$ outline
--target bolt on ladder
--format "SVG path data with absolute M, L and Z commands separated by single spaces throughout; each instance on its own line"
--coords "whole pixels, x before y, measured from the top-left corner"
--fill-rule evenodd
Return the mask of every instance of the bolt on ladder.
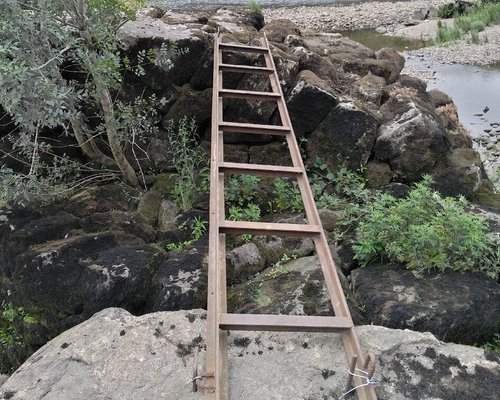
M 323 230 L 287 109 L 267 38 L 264 33 L 263 46 L 251 46 L 222 42 L 218 32 L 214 41 L 214 62 L 212 112 L 210 204 L 209 255 L 206 355 L 205 360 L 205 372 L 202 377 L 195 377 L 194 385 L 203 388 L 206 400 L 228 400 L 228 365 L 227 332 L 231 330 L 256 331 L 336 332 L 341 334 L 350 371 L 354 374 L 355 368 L 373 373 L 374 363 L 373 355 L 366 355 L 362 352 L 329 248 L 326 236 Z M 312 238 L 314 242 L 334 311 L 335 317 L 315 316 L 248 314 L 227 313 L 225 234 L 254 234 Z M 225 220 L 224 187 L 224 176 L 233 173 L 269 176 L 281 176 L 292 177 L 297 180 L 303 202 L 308 224 L 269 223 L 265 222 L 231 221 Z M 223 141 L 225 132 L 285 136 L 293 166 L 279 166 L 224 162 Z M 282 126 L 223 121 L 223 101 L 226 97 L 248 100 L 276 101 Z M 261 92 L 223 89 L 223 72 L 236 72 L 254 74 L 263 74 L 269 76 L 272 92 Z M 223 51 L 256 53 L 264 56 L 265 67 L 229 64 L 223 63 Z M 368 380 L 352 374 L 348 376 L 348 385 L 361 386 L 355 391 L 359 400 L 376 400 L 375 390 Z

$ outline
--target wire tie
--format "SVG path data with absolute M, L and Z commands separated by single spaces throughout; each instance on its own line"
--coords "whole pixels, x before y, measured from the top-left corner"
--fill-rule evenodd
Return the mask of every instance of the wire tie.
M 347 371 L 349 375 L 360 378 L 366 380 L 366 383 L 361 384 L 352 388 L 346 392 L 340 397 L 337 399 L 340 400 L 342 399 L 352 392 L 358 389 L 359 388 L 371 385 L 375 385 L 379 384 L 379 382 L 368 378 L 368 374 L 366 371 L 356 368 L 355 367 L 355 371 L 358 371 L 364 374 L 364 375 L 357 374 L 352 372 L 349 370 Z

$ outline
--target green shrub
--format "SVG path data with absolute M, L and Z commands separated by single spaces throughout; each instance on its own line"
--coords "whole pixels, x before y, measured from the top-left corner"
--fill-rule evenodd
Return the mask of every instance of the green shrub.
M 392 261 L 403 263 L 416 274 L 433 269 L 440 271 L 447 269 L 462 271 L 479 271 L 493 278 L 499 276 L 500 268 L 498 246 L 488 233 L 485 220 L 467 213 L 464 209 L 466 205 L 465 199 L 444 198 L 430 187 L 431 177 L 425 177 L 423 181 L 415 185 L 406 199 L 398 199 L 386 194 L 380 196 L 370 207 L 366 217 L 357 228 L 358 241 L 354 248 L 357 259 L 364 265 L 378 258 L 387 258 Z
M 304 209 L 301 195 L 300 190 L 285 178 L 276 178 L 274 184 L 275 204 L 272 209 L 279 211 L 289 210 L 293 212 L 303 212 Z
M 441 18 L 446 19 L 454 17 L 455 13 L 455 7 L 453 3 L 449 3 L 439 6 L 438 11 L 438 17 Z
M 436 39 L 436 42 L 441 43 L 443 43 L 457 40 L 461 38 L 462 34 L 462 32 L 458 27 L 454 26 L 449 26 L 443 25 L 440 20 L 438 23 L 438 27 Z
M 492 4 L 480 4 L 468 11 L 463 15 L 455 18 L 453 27 L 444 26 L 441 21 L 438 21 L 438 27 L 436 39 L 436 43 L 443 43 L 460 39 L 463 33 L 472 32 L 471 41 L 474 43 L 479 43 L 479 37 L 476 33 L 482 31 L 489 25 L 500 23 L 500 3 L 494 3 Z M 447 6 L 445 5 L 443 12 Z
M 471 22 L 470 29 L 471 31 L 482 32 L 486 27 L 485 23 L 483 21 L 477 20 L 475 20 Z

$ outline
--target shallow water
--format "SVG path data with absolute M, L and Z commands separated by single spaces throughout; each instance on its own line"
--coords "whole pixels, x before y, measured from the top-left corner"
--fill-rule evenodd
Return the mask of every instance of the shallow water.
M 430 68 L 435 71 L 435 78 L 428 83 L 428 90 L 435 88 L 439 89 L 451 96 L 456 104 L 460 120 L 471 132 L 474 137 L 484 133 L 484 129 L 491 129 L 490 123 L 500 123 L 500 64 L 489 66 L 476 66 L 457 64 L 442 64 L 426 60 L 417 60 L 413 59 L 406 62 L 418 69 Z M 482 111 L 487 107 L 490 108 L 486 112 Z
M 426 46 L 426 42 L 422 40 L 415 40 L 394 36 L 389 36 L 379 33 L 373 29 L 361 29 L 363 30 L 341 31 L 337 32 L 342 34 L 342 35 L 362 44 L 371 49 L 376 51 L 385 47 L 389 47 L 401 52 L 407 50 L 416 50 Z
M 470 130 L 473 138 L 485 133 L 483 129 L 491 129 L 490 123 L 500 122 L 500 64 L 489 66 L 476 66 L 457 64 L 441 64 L 429 59 L 423 59 L 419 57 L 407 59 L 406 64 L 423 71 L 435 71 L 434 78 L 428 84 L 428 90 L 435 88 L 439 89 L 451 96 L 457 107 L 460 121 Z M 390 47 L 400 52 L 419 49 L 425 46 L 425 42 L 418 40 L 412 40 L 380 34 L 373 30 L 358 30 L 354 31 L 340 32 L 345 36 L 365 45 L 373 50 L 378 50 L 384 47 Z M 486 112 L 482 112 L 486 107 L 490 109 Z

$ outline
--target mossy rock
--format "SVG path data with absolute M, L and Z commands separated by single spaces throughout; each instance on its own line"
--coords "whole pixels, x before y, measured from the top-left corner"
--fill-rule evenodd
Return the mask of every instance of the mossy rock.
M 174 188 L 176 180 L 176 175 L 172 173 L 160 173 L 156 178 L 153 184 L 152 189 L 159 192 L 166 197 L 171 193 Z
M 155 190 L 150 190 L 142 195 L 138 205 L 137 213 L 144 217 L 145 221 L 153 226 L 157 223 L 160 206 L 162 201 L 162 197 L 161 193 Z

